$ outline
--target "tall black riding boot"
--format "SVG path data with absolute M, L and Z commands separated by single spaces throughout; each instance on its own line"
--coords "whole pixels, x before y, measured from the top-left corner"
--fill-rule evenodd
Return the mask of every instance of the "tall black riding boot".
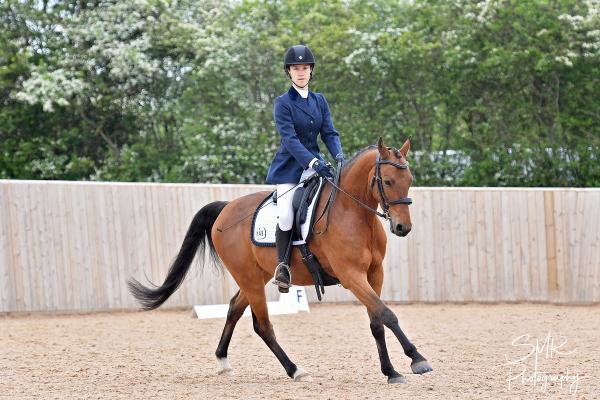
M 291 271 L 289 263 L 289 259 L 291 254 L 290 250 L 292 230 L 282 231 L 277 225 L 276 232 L 276 246 L 278 258 L 278 264 L 275 271 L 273 284 L 277 285 L 280 293 L 288 293 L 291 286 Z

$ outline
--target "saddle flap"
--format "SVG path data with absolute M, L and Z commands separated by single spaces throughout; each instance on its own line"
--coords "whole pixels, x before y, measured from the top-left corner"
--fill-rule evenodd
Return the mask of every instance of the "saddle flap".
M 297 245 L 307 242 L 312 234 L 312 225 L 314 221 L 316 212 L 315 207 L 318 201 L 321 190 L 324 185 L 319 177 L 315 175 L 315 178 L 307 180 L 302 186 L 307 185 L 297 189 L 296 192 L 301 192 L 296 200 L 299 209 L 295 213 L 295 231 L 300 232 L 297 239 L 292 244 Z M 275 246 L 275 229 L 277 225 L 277 207 L 273 200 L 274 195 L 270 192 L 259 205 L 254 214 L 251 226 L 251 238 L 254 245 L 259 246 Z
M 316 177 L 307 181 L 302 189 L 302 191 L 298 190 L 300 196 L 298 207 L 294 204 L 295 218 L 295 222 L 297 227 L 299 227 L 306 222 L 308 210 L 317 191 L 320 185 L 320 178 Z
M 300 209 L 304 192 L 306 188 L 303 186 L 299 187 L 298 187 L 294 193 L 292 203 L 292 204 L 294 212 L 295 214 L 299 208 Z

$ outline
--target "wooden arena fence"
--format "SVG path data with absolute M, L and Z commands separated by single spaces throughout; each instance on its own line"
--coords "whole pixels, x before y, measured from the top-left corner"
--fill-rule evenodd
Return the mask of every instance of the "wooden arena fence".
M 385 260 L 385 283 L 382 296 L 387 301 L 412 302 L 508 302 L 523 301 L 568 304 L 600 303 L 600 189 L 423 188 L 411 188 L 413 231 L 404 239 L 389 234 L 388 250 Z M 227 200 L 272 187 L 259 185 L 105 183 L 0 180 L 0 312 L 61 311 L 84 311 L 137 308 L 126 288 L 127 277 L 161 283 L 171 261 L 178 251 L 192 217 L 203 205 L 216 200 Z M 167 303 L 166 307 L 226 303 L 237 289 L 228 272 L 221 274 L 213 269 L 192 267 L 183 285 Z M 327 287 L 324 301 L 353 301 L 355 296 L 341 287 Z M 316 300 L 313 287 L 308 287 L 309 300 Z M 269 287 L 270 299 L 277 293 Z

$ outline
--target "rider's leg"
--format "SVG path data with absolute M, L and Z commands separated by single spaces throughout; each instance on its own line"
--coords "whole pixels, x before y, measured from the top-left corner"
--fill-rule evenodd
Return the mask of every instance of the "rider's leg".
M 279 287 L 280 291 L 287 292 L 291 286 L 291 270 L 288 264 L 289 254 L 291 253 L 290 242 L 292 234 L 293 220 L 293 208 L 292 201 L 295 190 L 293 190 L 295 184 L 279 184 L 277 187 L 277 198 L 278 224 L 276 232 L 276 246 L 277 250 L 278 264 L 275 271 L 273 283 Z
M 279 291 L 286 294 L 291 286 L 291 265 L 289 265 L 289 260 L 291 253 L 291 244 L 290 244 L 294 219 L 293 206 L 294 188 L 297 184 L 279 184 L 277 187 L 277 207 L 279 219 L 278 226 L 276 232 L 276 245 L 278 257 L 278 264 L 275 271 L 273 283 L 279 287 Z M 312 168 L 307 168 L 302 174 L 300 178 L 301 183 L 306 179 L 316 173 Z

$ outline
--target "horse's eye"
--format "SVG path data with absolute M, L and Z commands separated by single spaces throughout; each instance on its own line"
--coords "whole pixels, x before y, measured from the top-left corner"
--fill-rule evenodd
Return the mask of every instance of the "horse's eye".
M 384 180 L 384 184 L 387 186 L 391 186 L 392 184 L 390 180 Z

